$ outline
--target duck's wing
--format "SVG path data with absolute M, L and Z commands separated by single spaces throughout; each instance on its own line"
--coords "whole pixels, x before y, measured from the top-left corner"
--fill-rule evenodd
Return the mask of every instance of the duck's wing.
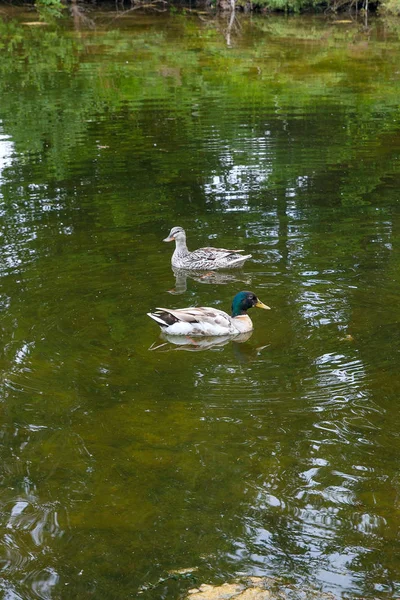
M 207 260 L 216 260 L 227 259 L 233 255 L 243 252 L 243 250 L 232 250 L 221 248 L 208 247 L 204 247 L 196 250 L 190 253 L 192 259 L 196 261 Z
M 156 313 L 153 313 L 167 325 L 171 325 L 178 321 L 190 323 L 205 323 L 229 328 L 231 324 L 231 317 L 226 312 L 210 307 L 190 307 L 176 310 L 163 308 L 156 308 Z
M 209 247 L 205 247 L 200 249 L 201 250 L 215 252 L 220 252 L 229 254 L 236 253 L 244 252 L 244 250 L 242 249 L 234 249 L 236 250 L 221 248 Z

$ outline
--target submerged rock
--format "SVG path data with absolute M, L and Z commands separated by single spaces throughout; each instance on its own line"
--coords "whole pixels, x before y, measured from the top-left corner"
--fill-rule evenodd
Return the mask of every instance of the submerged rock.
M 336 600 L 332 594 L 305 587 L 299 588 L 293 585 L 286 584 L 277 579 L 266 577 L 249 577 L 244 579 L 236 580 L 231 583 L 227 583 L 217 586 L 202 584 L 200 587 L 189 590 L 186 600 Z

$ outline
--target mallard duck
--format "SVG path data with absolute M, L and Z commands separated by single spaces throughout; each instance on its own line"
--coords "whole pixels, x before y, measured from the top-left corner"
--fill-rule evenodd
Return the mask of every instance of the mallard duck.
M 171 335 L 212 336 L 221 336 L 228 335 L 233 336 L 251 331 L 253 327 L 252 321 L 247 314 L 247 310 L 253 307 L 267 309 L 271 308 L 261 302 L 253 292 L 243 291 L 235 295 L 232 304 L 232 317 L 225 312 L 215 308 L 205 307 L 192 307 L 180 309 L 173 309 L 157 308 L 155 312 L 151 313 L 147 313 L 149 317 L 156 321 L 164 332 Z
M 190 252 L 187 247 L 186 240 L 186 233 L 182 227 L 173 227 L 168 236 L 162 241 L 167 242 L 176 241 L 176 246 L 171 261 L 173 267 L 186 269 L 199 270 L 211 270 L 231 268 L 236 268 L 242 266 L 246 260 L 252 256 L 251 254 L 247 255 L 238 254 L 244 250 L 231 250 L 220 248 L 206 247 Z

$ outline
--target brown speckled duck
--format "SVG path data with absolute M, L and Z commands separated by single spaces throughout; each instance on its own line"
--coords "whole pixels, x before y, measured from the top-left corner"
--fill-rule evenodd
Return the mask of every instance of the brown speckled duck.
M 168 236 L 163 241 L 168 242 L 175 241 L 176 245 L 171 261 L 173 267 L 182 269 L 201 270 L 208 270 L 227 269 L 241 267 L 247 259 L 253 255 L 241 255 L 242 250 L 230 250 L 221 248 L 207 247 L 201 248 L 192 252 L 188 250 L 186 242 L 186 233 L 182 227 L 173 227 Z

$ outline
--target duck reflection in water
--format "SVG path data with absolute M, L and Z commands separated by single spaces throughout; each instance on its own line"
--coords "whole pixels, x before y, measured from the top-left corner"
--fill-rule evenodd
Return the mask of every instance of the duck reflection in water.
M 225 285 L 234 282 L 240 282 L 248 284 L 251 283 L 251 279 L 243 273 L 230 273 L 215 271 L 208 271 L 210 272 L 187 270 L 185 269 L 171 268 L 175 276 L 175 288 L 167 291 L 172 294 L 176 295 L 184 293 L 187 291 L 187 277 L 197 282 L 208 284 Z
M 163 351 L 181 350 L 192 351 L 201 351 L 224 346 L 232 341 L 239 344 L 247 341 L 252 335 L 253 331 L 249 331 L 235 336 L 230 335 L 222 336 L 210 336 L 196 337 L 172 335 L 163 332 L 159 335 L 165 342 L 158 345 L 155 341 L 148 349 L 153 351 L 163 349 Z
M 165 341 L 161 343 L 155 342 L 150 346 L 149 350 L 162 352 L 181 351 L 196 352 L 217 349 L 232 343 L 233 351 L 239 362 L 249 362 L 255 359 L 269 344 L 264 346 L 256 347 L 244 344 L 252 337 L 253 330 L 236 336 L 221 336 L 194 338 L 187 336 L 173 336 L 162 332 L 159 337 Z

